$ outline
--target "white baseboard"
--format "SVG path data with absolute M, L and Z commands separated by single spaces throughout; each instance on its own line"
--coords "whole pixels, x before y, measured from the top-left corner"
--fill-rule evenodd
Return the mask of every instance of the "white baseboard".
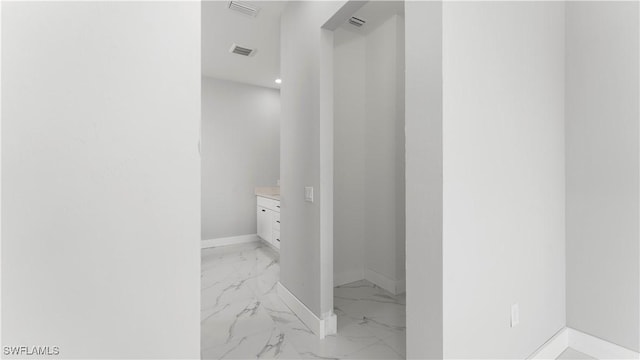
M 634 351 L 620 346 L 599 338 L 571 328 L 565 328 L 557 333 L 529 358 L 532 359 L 555 359 L 568 347 L 585 354 L 601 360 L 614 359 L 640 359 L 640 353 Z
M 565 351 L 568 346 L 569 342 L 569 330 L 565 327 L 559 331 L 550 339 L 544 344 L 532 355 L 527 359 L 543 359 L 547 360 L 552 359 L 554 360 Z
M 601 360 L 612 359 L 640 359 L 640 353 L 634 351 L 591 335 L 582 332 L 574 329 L 569 328 L 569 347 L 586 354 Z
M 383 275 L 370 269 L 365 269 L 364 278 L 374 284 L 382 288 L 395 295 L 400 294 L 405 291 L 406 284 L 404 280 L 394 280 Z
M 363 271 L 346 271 L 348 272 L 334 273 L 334 287 L 343 285 L 347 284 L 364 279 L 364 275 Z
M 221 246 L 237 244 L 253 242 L 260 240 L 256 234 L 249 234 L 245 235 L 227 237 L 204 240 L 201 241 L 201 249 Z
M 283 301 L 303 322 L 307 327 L 322 339 L 327 335 L 335 334 L 337 330 L 337 316 L 332 312 L 324 315 L 322 320 L 319 318 L 282 284 L 279 281 L 277 287 L 277 292 L 279 296 Z

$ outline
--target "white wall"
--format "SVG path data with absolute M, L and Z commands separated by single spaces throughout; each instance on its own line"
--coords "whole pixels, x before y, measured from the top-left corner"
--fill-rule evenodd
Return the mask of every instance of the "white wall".
M 408 359 L 434 359 L 443 358 L 443 192 L 443 168 L 442 129 L 443 125 L 442 100 L 442 2 L 406 1 L 405 5 L 406 107 L 405 128 L 406 140 L 406 266 L 407 298 L 406 339 Z
M 397 119 L 395 123 L 395 149 L 394 169 L 395 177 L 394 182 L 395 200 L 396 204 L 395 209 L 395 238 L 396 242 L 395 247 L 396 252 L 395 265 L 395 277 L 398 281 L 396 290 L 399 292 L 405 291 L 406 285 L 406 182 L 406 156 L 405 115 L 405 73 L 406 69 L 405 60 L 405 22 L 403 17 L 395 15 L 395 43 L 396 47 L 395 52 L 395 78 L 396 82 L 395 103 L 395 118 Z
M 567 189 L 566 200 L 567 222 L 567 320 L 568 326 L 636 351 L 640 350 L 639 321 L 640 317 L 639 212 L 639 125 L 640 117 L 639 104 L 639 7 L 637 2 L 571 2 L 567 4 L 566 41 L 567 48 L 566 69 L 566 121 Z
M 256 202 L 253 188 L 261 186 L 276 186 L 280 170 L 280 98 L 278 90 L 211 78 L 203 76 L 202 81 L 202 240 L 256 233 Z
M 564 4 L 552 2 L 447 2 L 443 4 L 443 173 L 444 353 L 445 358 L 525 358 L 565 325 L 565 262 L 564 61 Z M 520 303 L 520 325 L 510 329 L 510 308 L 513 303 Z
M 398 63 L 399 54 L 404 52 L 404 39 L 398 39 L 398 28 L 404 25 L 403 19 L 397 15 L 393 15 L 377 27 L 366 36 L 366 78 L 365 95 L 366 122 L 364 131 L 366 144 L 365 161 L 365 184 L 366 188 L 365 201 L 365 272 L 373 272 L 373 278 L 380 276 L 396 283 L 404 280 L 404 270 L 400 275 L 398 270 L 404 268 L 404 144 L 404 119 L 403 114 L 404 104 L 397 102 L 399 94 L 405 91 L 398 77 L 398 68 L 402 69 L 405 65 Z
M 404 40 L 400 31 L 405 26 L 402 17 L 389 13 L 386 19 L 379 19 L 379 23 L 369 23 L 369 32 L 358 33 L 340 28 L 335 31 L 334 74 L 335 127 L 334 180 L 334 278 L 338 284 L 365 278 L 392 292 L 402 291 L 404 280 L 404 103 L 404 63 L 400 58 L 404 52 Z
M 407 287 L 407 352 L 409 358 L 525 358 L 565 325 L 565 179 L 565 140 L 565 11 L 563 3 L 543 2 L 406 2 L 406 54 L 407 74 L 406 115 Z M 310 50 L 300 38 L 314 38 L 315 34 L 310 31 L 293 35 L 285 47 L 303 46 L 303 55 L 290 56 L 292 72 L 314 82 L 307 88 L 298 83 L 295 88 L 307 90 L 303 95 L 291 97 L 303 101 L 291 109 L 291 115 L 303 114 L 303 109 L 315 109 L 319 96 L 315 93 L 317 68 Z M 299 5 L 290 15 L 302 23 L 318 24 L 318 12 L 312 11 L 313 5 Z M 510 305 L 516 302 L 520 305 L 520 325 L 509 328 Z M 301 290 L 304 275 L 287 275 Z M 305 66 L 293 62 L 307 57 L 312 61 Z M 311 127 L 305 123 L 297 134 L 303 134 Z M 312 248 L 315 242 L 308 242 L 297 250 Z M 631 203 L 637 197 L 630 191 Z M 637 294 L 631 284 L 630 295 Z
M 61 358 L 199 358 L 200 177 L 198 147 L 200 112 L 200 4 L 172 2 L 116 3 L 2 2 L 2 345 L 59 345 Z
M 344 5 L 344 1 L 313 2 L 290 2 L 281 17 L 281 69 L 283 82 L 281 88 L 282 119 L 281 132 L 281 217 L 286 220 L 281 226 L 281 283 L 320 318 L 333 311 L 333 274 L 332 245 L 327 241 L 321 243 L 320 239 L 334 233 L 332 223 L 325 212 L 321 220 L 321 207 L 332 205 L 319 201 L 324 195 L 320 186 L 322 177 L 321 171 L 321 151 L 320 144 L 321 116 L 327 104 L 321 101 L 321 86 L 326 86 L 320 75 L 321 48 L 329 42 L 323 35 L 322 25 Z M 314 203 L 304 201 L 304 186 L 314 186 Z M 323 169 L 333 168 L 331 160 Z M 321 222 L 331 224 L 321 228 Z
M 365 202 L 366 191 L 365 162 L 365 76 L 366 53 L 365 38 L 354 32 L 339 28 L 334 31 L 334 230 L 334 285 L 340 285 L 364 278 L 365 215 L 366 217 Z

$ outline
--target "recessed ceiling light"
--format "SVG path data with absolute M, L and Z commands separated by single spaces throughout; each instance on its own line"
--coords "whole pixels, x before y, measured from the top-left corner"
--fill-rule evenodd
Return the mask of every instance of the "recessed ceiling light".
M 276 85 L 277 84 L 281 84 L 282 82 L 282 80 L 278 78 L 278 79 L 275 80 Z

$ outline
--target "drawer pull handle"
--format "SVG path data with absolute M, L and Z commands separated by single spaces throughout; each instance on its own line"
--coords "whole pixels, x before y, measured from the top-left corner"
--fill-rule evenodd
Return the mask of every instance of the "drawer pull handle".
M 264 209 L 260 210 L 263 212 L 266 212 L 266 210 Z
M 280 205 L 278 205 L 275 207 L 280 208 Z
M 280 239 L 279 238 L 275 239 L 279 242 L 280 242 Z
M 275 222 L 280 223 L 280 221 L 278 220 Z

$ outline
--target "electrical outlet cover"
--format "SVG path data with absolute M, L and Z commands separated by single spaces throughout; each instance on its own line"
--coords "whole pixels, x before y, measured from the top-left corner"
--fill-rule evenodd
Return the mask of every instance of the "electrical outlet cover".
M 518 325 L 519 323 L 519 304 L 517 303 L 511 305 L 511 325 L 510 325 L 512 328 Z

